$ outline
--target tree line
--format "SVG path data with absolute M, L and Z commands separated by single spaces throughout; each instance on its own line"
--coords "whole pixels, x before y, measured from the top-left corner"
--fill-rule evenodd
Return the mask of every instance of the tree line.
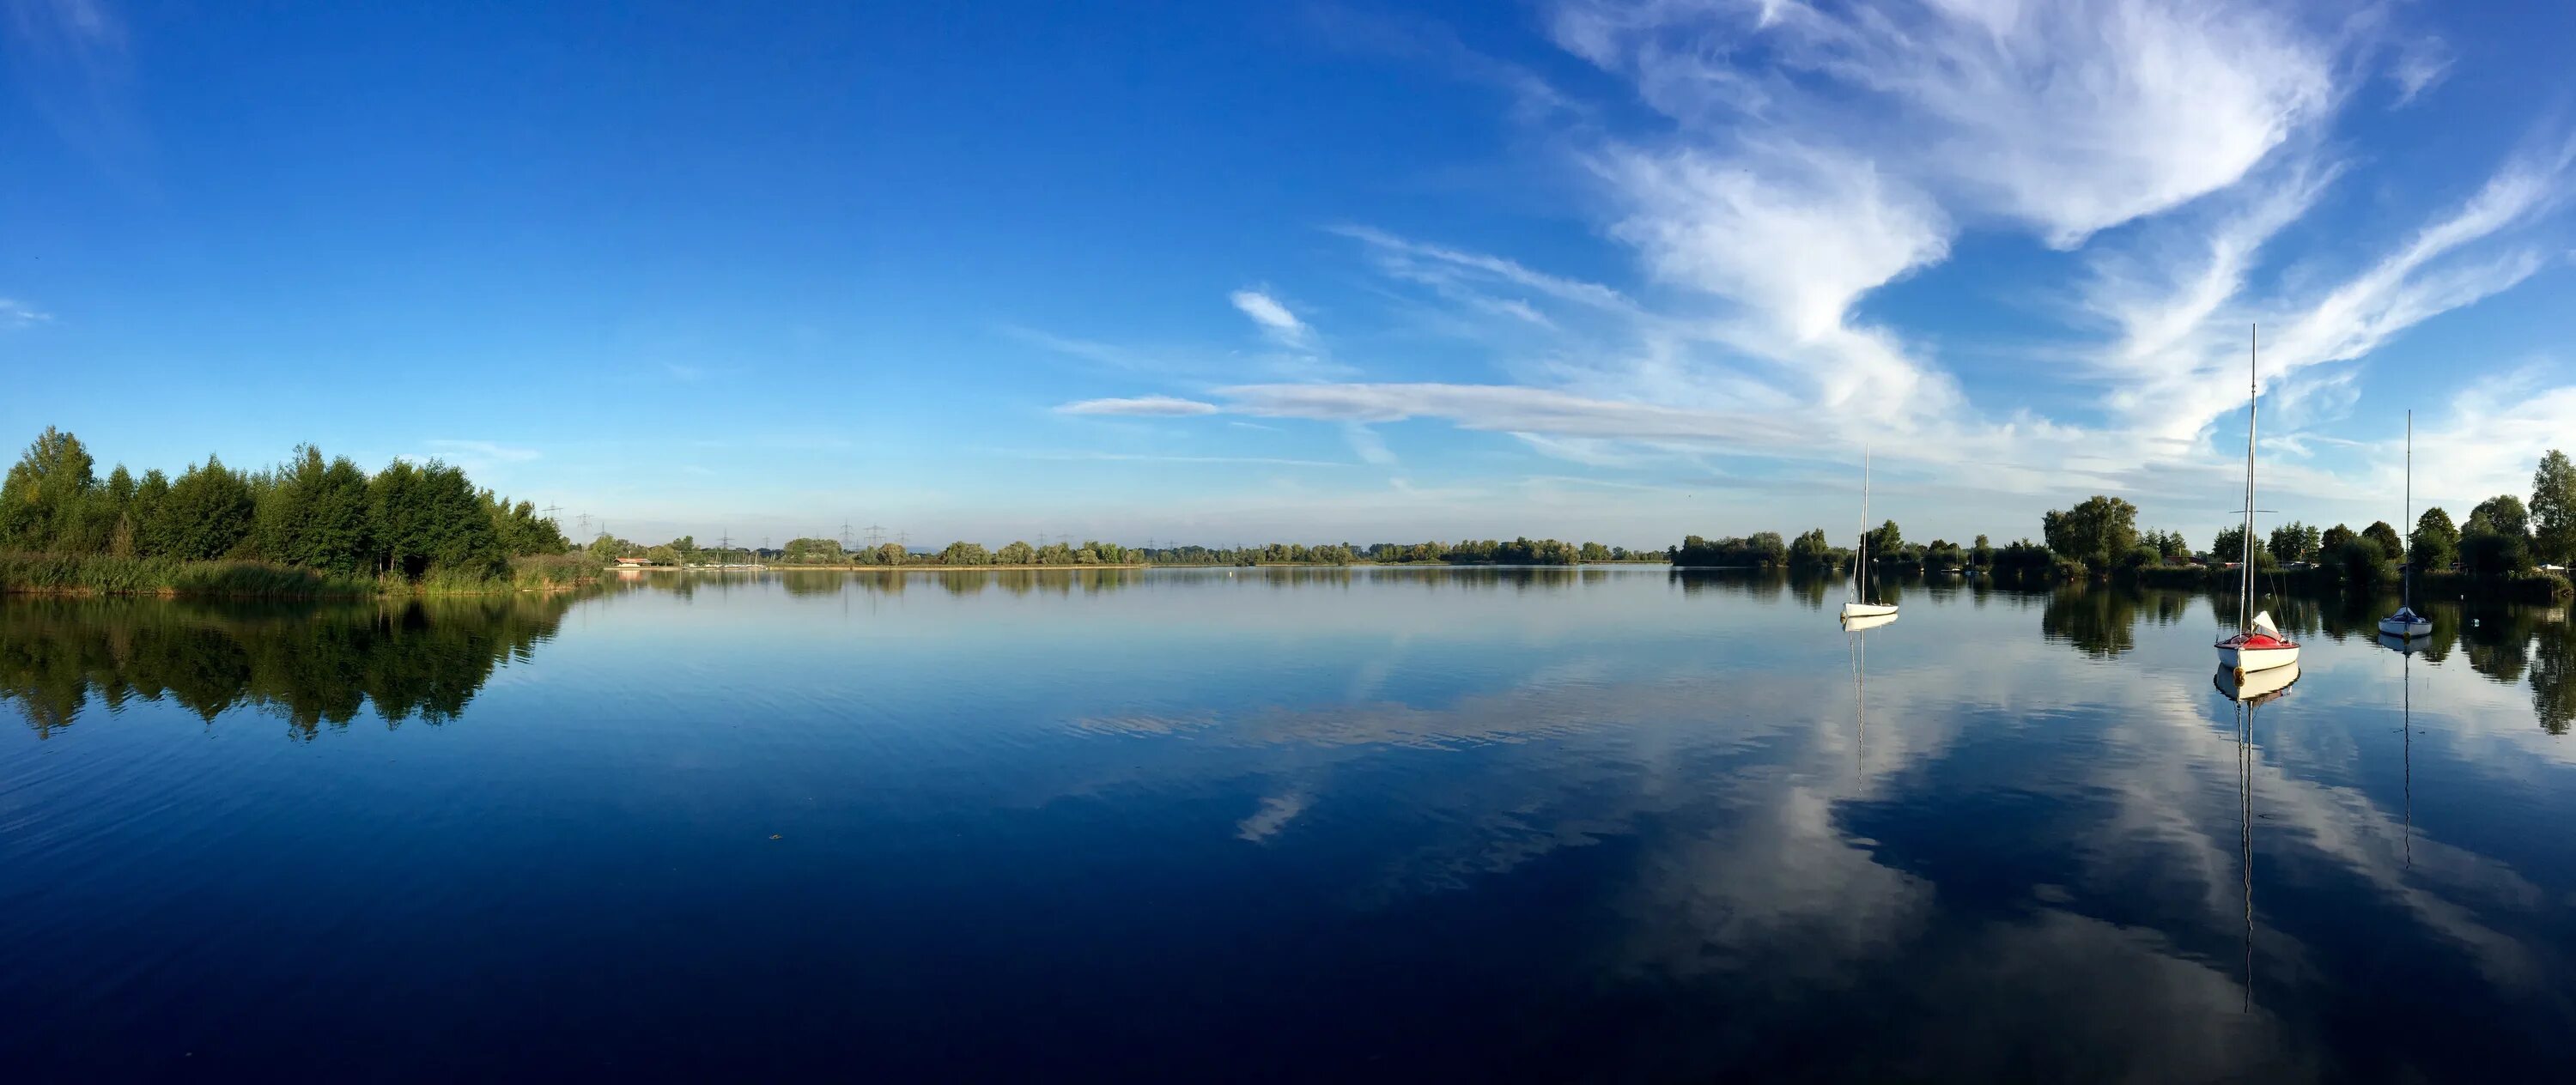
M 2576 463 L 2554 448 L 2544 455 L 2535 470 L 2529 503 L 2510 493 L 2487 498 L 2459 525 L 2440 506 L 2425 510 L 2405 537 L 2383 520 L 2356 531 L 2344 524 L 2322 529 L 2296 520 L 2274 526 L 2252 551 L 2257 569 L 2305 571 L 2311 581 L 2367 587 L 2393 582 L 2405 566 L 2433 575 L 2456 575 L 2484 583 L 2510 582 L 2535 585 L 2559 596 L 2569 592 L 2564 579 L 2536 575 L 2541 564 L 2563 567 L 2576 558 Z M 1892 518 L 1864 538 L 1871 566 L 1895 571 L 1975 571 L 2066 579 L 2131 579 L 2183 583 L 2206 579 L 2243 561 L 2246 551 L 2243 527 L 2221 529 L 2206 551 L 2195 552 L 2180 532 L 2138 529 L 2138 507 L 2123 498 L 2098 494 L 2067 509 L 2045 512 L 2040 541 L 2024 539 L 1997 548 L 1982 534 L 1966 546 L 1939 539 L 1920 544 L 1907 541 Z M 1693 534 L 1668 552 L 1676 566 L 1848 570 L 1855 551 L 1831 545 L 1820 528 L 1786 541 L 1775 531 L 1711 540 Z
M 433 460 L 422 464 L 399 458 L 374 474 L 303 444 L 284 462 L 255 470 L 234 469 L 212 454 L 172 478 L 156 467 L 136 476 L 121 462 L 101 479 L 93 456 L 75 435 L 49 427 L 30 444 L 0 483 L 0 552 L 192 561 L 234 559 L 311 569 L 342 576 L 495 578 L 507 574 L 512 557 L 564 553 L 568 546 L 559 529 L 532 507 L 475 487 L 461 469 Z
M 758 561 L 779 565 L 942 566 L 1085 566 L 1108 565 L 1249 566 L 1268 564 L 1350 565 L 1354 564 L 1571 565 L 1582 563 L 1661 560 L 1663 554 L 1589 542 L 1575 544 L 1552 539 L 1468 540 L 1454 542 L 1351 544 L 1270 543 L 1258 546 L 1214 547 L 1195 545 L 1146 548 L 1094 540 L 1036 545 L 1020 540 L 994 548 L 962 540 L 932 553 L 914 553 L 895 543 L 847 550 L 836 539 L 798 537 L 777 550 L 700 548 L 691 535 L 649 546 L 603 534 L 585 549 L 605 557 L 640 557 L 661 565 L 743 564 Z

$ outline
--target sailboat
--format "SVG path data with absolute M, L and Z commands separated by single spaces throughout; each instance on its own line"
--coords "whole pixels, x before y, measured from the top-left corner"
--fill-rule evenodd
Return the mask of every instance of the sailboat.
M 2392 615 L 2380 620 L 2379 628 L 2382 633 L 2403 639 L 2430 636 L 2433 622 L 2412 610 L 2411 590 L 2413 565 L 2410 559 L 2401 563 L 2401 607 Z M 2407 415 L 2407 444 L 2406 523 L 2412 524 L 2411 495 L 2411 409 Z
M 1899 609 L 1898 605 L 1878 603 L 1868 587 L 1868 453 L 1865 449 L 1860 530 L 1850 591 L 1840 611 L 1840 618 L 1847 623 L 1860 619 L 1884 619 L 1872 624 L 1882 624 L 1893 620 Z
M 2282 634 L 2268 612 L 2254 612 L 2255 588 L 2254 514 L 2256 510 L 2256 440 L 2259 394 L 2255 340 L 2249 334 L 2249 424 L 2239 616 L 2239 631 L 2214 643 L 2221 667 L 2241 675 L 2296 664 L 2300 645 Z

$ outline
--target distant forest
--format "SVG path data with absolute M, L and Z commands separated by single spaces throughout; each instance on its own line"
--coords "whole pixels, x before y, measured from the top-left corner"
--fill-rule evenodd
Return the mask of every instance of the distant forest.
M 1050 543 L 1036 546 L 1020 540 L 993 549 L 976 542 L 955 542 L 935 553 L 914 553 L 895 543 L 847 550 L 832 538 L 798 538 L 779 549 L 702 548 L 688 535 L 650 547 L 603 534 L 587 548 L 608 557 L 639 557 L 662 565 L 732 564 L 757 560 L 782 565 L 929 566 L 933 567 L 1151 565 L 1205 566 L 1401 564 L 1544 565 L 1667 560 L 1663 552 L 1548 539 L 1470 540 L 1453 543 L 1303 544 L 1281 543 L 1239 547 L 1174 546 L 1146 548 L 1096 541 Z

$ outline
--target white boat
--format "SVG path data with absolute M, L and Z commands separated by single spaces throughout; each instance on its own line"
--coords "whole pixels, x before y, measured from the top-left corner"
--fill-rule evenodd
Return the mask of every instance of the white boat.
M 2254 345 L 2249 339 L 2249 423 L 2240 596 L 2240 626 L 2237 632 L 2214 643 L 2221 666 L 2237 674 L 2240 683 L 2246 673 L 2295 665 L 2299 655 L 2299 643 L 2283 635 L 2267 611 L 2258 613 L 2253 610 L 2255 591 L 2256 432 L 2259 390 L 2256 382 Z
M 1892 621 L 1899 609 L 1897 604 L 1877 602 L 1868 589 L 1867 573 L 1868 567 L 1867 540 L 1870 529 L 1868 523 L 1868 452 L 1864 452 L 1863 494 L 1859 539 L 1855 554 L 1853 575 L 1846 601 L 1841 607 L 1840 618 L 1847 623 L 1860 619 L 1883 618 Z
M 1877 628 L 1893 623 L 1899 617 L 1891 606 L 1887 613 L 1877 614 L 1853 615 L 1846 614 L 1842 620 L 1845 631 L 1858 632 Z
M 2393 614 L 2380 620 L 2379 628 L 2382 633 L 2402 639 L 2411 639 L 2429 636 L 2433 628 L 2431 621 L 2411 609 L 2412 564 L 2407 555 L 2399 555 L 2401 562 L 2401 607 Z M 2411 410 L 2407 413 L 2406 478 L 2406 520 L 2411 526 Z

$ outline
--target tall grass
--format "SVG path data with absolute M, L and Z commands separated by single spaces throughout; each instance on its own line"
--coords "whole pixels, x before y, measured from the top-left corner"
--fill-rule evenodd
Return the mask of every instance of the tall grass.
M 598 569 L 583 559 L 570 555 L 516 559 L 506 576 L 460 575 L 435 569 L 416 583 L 397 576 L 380 577 L 337 575 L 313 569 L 248 561 L 185 561 L 169 558 L 0 552 L 0 593 L 91 595 L 146 595 L 241 598 L 324 598 L 422 594 L 427 595 L 476 594 L 566 588 L 595 579 Z

